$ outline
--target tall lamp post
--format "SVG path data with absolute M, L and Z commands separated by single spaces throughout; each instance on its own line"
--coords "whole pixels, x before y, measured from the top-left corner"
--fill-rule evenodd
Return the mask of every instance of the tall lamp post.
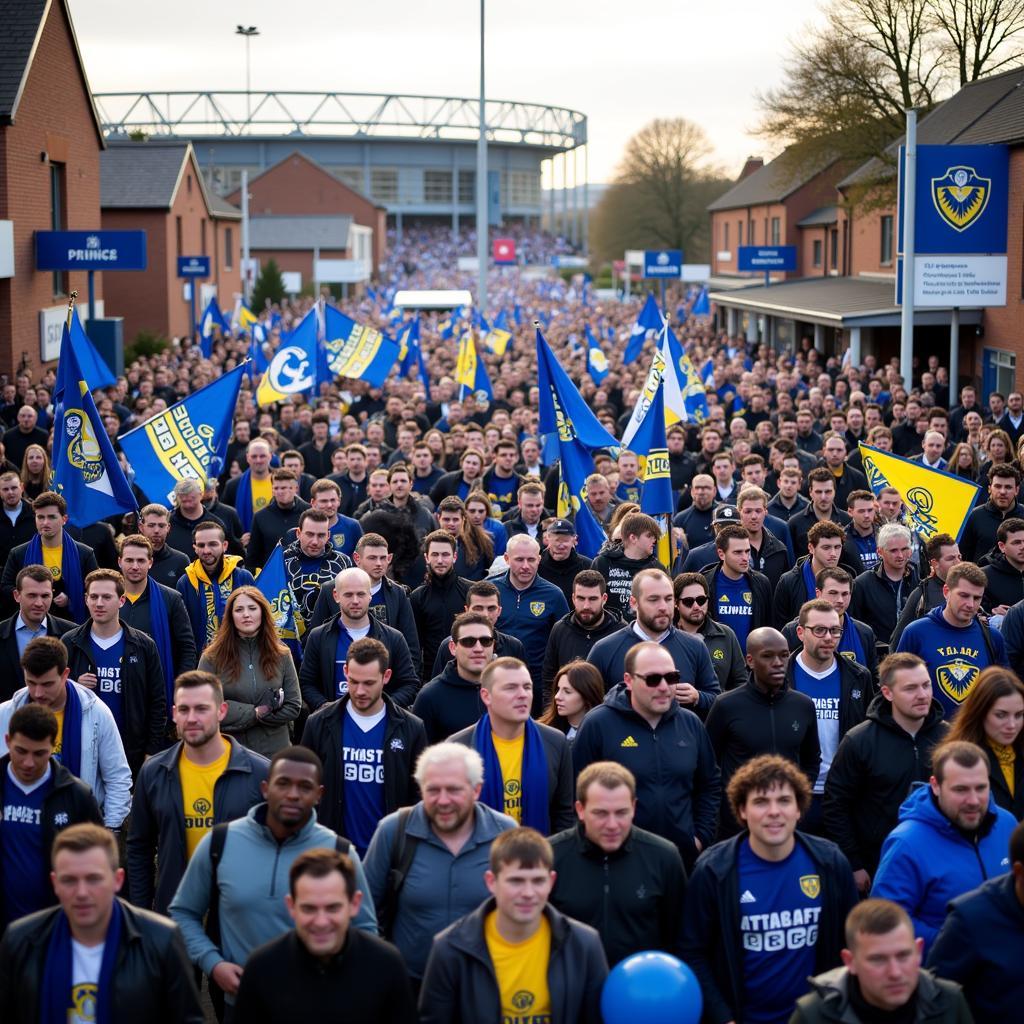
M 485 23 L 484 0 L 480 0 L 480 87 L 479 110 L 479 133 L 477 151 L 476 197 L 477 254 L 478 262 L 478 286 L 477 305 L 481 317 L 487 317 L 487 303 L 488 205 L 489 191 L 488 187 L 485 94 Z
M 238 25 L 235 33 L 245 38 L 246 60 L 246 87 L 247 109 L 247 119 L 251 119 L 251 107 L 250 74 L 251 69 L 250 58 L 250 41 L 252 37 L 259 35 L 259 29 L 255 26 L 248 26 Z

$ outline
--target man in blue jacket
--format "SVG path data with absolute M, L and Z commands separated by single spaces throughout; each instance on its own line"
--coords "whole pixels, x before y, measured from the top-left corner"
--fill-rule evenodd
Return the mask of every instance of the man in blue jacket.
M 1008 846 L 1016 823 L 1011 814 L 990 801 L 987 756 L 976 745 L 959 741 L 944 744 L 935 754 L 930 785 L 916 784 L 900 809 L 900 822 L 885 841 L 871 896 L 886 898 L 904 907 L 914 922 L 916 936 L 923 939 L 927 950 L 934 941 L 945 919 L 948 902 L 1009 869 Z
M 960 983 L 976 1021 L 1013 1020 L 1024 1005 L 1024 973 L 1020 968 L 1024 955 L 1024 824 L 1018 824 L 1010 838 L 1011 872 L 986 881 L 976 889 L 956 898 L 950 903 L 946 920 L 931 949 L 927 965 L 939 976 Z

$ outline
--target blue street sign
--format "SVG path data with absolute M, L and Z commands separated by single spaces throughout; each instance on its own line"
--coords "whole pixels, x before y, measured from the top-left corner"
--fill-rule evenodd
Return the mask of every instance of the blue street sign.
M 773 271 L 795 271 L 797 267 L 797 247 L 788 245 L 770 247 L 762 246 L 738 246 L 738 270 L 764 272 Z
M 117 231 L 98 230 L 94 231 L 36 231 L 36 269 L 44 271 L 78 270 L 91 271 L 119 270 L 124 271 L 146 270 L 147 266 L 146 232 L 141 230 Z
M 682 250 L 644 251 L 644 278 L 677 279 L 681 278 L 683 259 Z
M 187 256 L 177 258 L 177 274 L 178 278 L 206 277 L 210 276 L 210 256 Z

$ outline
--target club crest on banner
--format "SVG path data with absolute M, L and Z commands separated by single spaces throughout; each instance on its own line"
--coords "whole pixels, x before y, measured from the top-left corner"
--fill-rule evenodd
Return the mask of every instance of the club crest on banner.
M 82 409 L 67 409 L 65 415 L 65 430 L 68 440 L 67 454 L 69 463 L 83 475 L 87 486 L 99 484 L 107 474 L 98 442 L 92 432 L 90 421 Z
M 315 380 L 313 367 L 305 350 L 296 346 L 288 346 L 279 350 L 274 356 L 267 371 L 270 385 L 279 392 L 290 394 L 299 393 L 313 387 Z
M 956 231 L 963 232 L 979 219 L 988 204 L 992 184 L 991 179 L 979 176 L 973 168 L 964 166 L 949 167 L 943 177 L 931 179 L 933 203 L 941 218 Z

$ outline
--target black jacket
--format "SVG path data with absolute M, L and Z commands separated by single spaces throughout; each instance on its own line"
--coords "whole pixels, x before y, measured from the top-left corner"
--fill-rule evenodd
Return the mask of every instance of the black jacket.
M 872 680 L 873 692 L 877 692 L 878 684 L 878 655 L 872 630 L 865 624 L 855 619 L 851 619 L 859 637 L 864 651 L 865 660 L 862 664 L 868 671 Z M 803 646 L 797 634 L 798 619 L 793 619 L 783 628 L 782 633 L 788 644 L 791 652 L 800 650 Z M 843 652 L 843 658 L 852 659 L 852 655 L 848 652 Z
M 747 677 L 747 669 L 744 655 L 735 633 L 728 625 L 716 621 L 709 616 L 705 616 L 704 622 L 696 634 L 703 639 L 711 657 L 711 661 L 722 691 L 732 690 L 744 684 Z
M 340 628 L 340 618 L 336 616 L 332 620 L 317 627 L 307 634 L 299 676 L 299 681 L 303 700 L 314 711 L 322 705 L 338 697 L 335 679 L 335 664 L 337 644 Z M 404 636 L 395 629 L 381 623 L 370 615 L 368 636 L 383 643 L 388 650 L 390 667 L 392 675 L 387 685 L 387 694 L 399 707 L 410 707 L 420 686 L 420 680 L 415 668 Z
M 687 548 L 692 549 L 714 539 L 711 522 L 713 513 L 713 506 L 705 510 L 698 509 L 695 505 L 691 505 L 673 518 L 673 525 L 683 529 L 687 540 Z
M 921 581 L 908 597 L 889 641 L 890 649 L 895 650 L 903 631 L 912 622 L 924 617 L 930 611 L 945 604 L 945 598 L 943 594 L 944 582 L 936 576 L 930 575 Z
M 127 847 L 127 872 L 132 903 L 165 915 L 187 867 L 183 801 L 179 765 L 184 744 L 178 743 L 147 760 L 139 774 L 134 789 Z M 250 808 L 263 801 L 259 786 L 268 776 L 269 760 L 230 737 L 222 737 L 231 746 L 227 766 L 214 785 L 212 825 L 245 817 Z
M 116 1021 L 144 1022 L 148 1024 L 203 1024 L 204 1018 L 192 970 L 179 929 L 166 918 L 137 908 L 118 898 L 123 915 L 121 939 L 113 974 L 112 1004 Z M 6 1024 L 37 1024 L 40 1018 L 44 971 L 50 939 L 60 908 L 51 908 L 21 919 L 9 927 L 0 946 L 0 1019 Z
M 573 581 L 579 572 L 592 568 L 592 560 L 581 555 L 574 549 L 570 553 L 567 559 L 560 561 L 553 560 L 549 551 L 545 549 L 542 554 L 538 575 L 559 587 L 562 591 L 570 608 L 572 607 L 572 597 Z
M 253 516 L 250 538 L 245 553 L 245 565 L 252 571 L 261 569 L 279 541 L 286 548 L 293 539 L 288 532 L 297 528 L 300 516 L 311 505 L 296 496 L 290 509 L 283 509 L 273 500 Z
M 621 544 L 609 543 L 594 559 L 591 568 L 605 577 L 608 587 L 608 600 L 605 608 L 613 610 L 625 619 L 631 619 L 635 617 L 629 606 L 632 582 L 637 573 L 648 568 L 663 568 L 655 555 L 640 559 L 626 558 Z
M 773 592 L 783 574 L 789 570 L 792 564 L 788 550 L 783 542 L 765 527 L 762 531 L 762 546 L 756 552 L 752 545 L 750 568 L 755 571 L 759 572 L 768 579 Z
M 328 476 L 327 478 L 337 483 L 341 491 L 341 503 L 338 513 L 351 517 L 358 506 L 367 499 L 368 473 L 361 481 L 355 482 L 351 480 L 347 473 Z
M 163 671 L 155 643 L 151 638 L 122 621 L 124 650 L 120 678 L 124 726 L 122 738 L 126 757 L 134 777 L 138 772 L 146 755 L 155 754 L 164 749 L 168 712 Z M 75 681 L 83 672 L 96 673 L 97 669 L 90 638 L 92 622 L 88 617 L 85 623 L 66 633 L 61 639 L 67 649 L 70 678 Z
M 24 675 L 21 667 L 15 630 L 19 612 L 0 622 L 0 702 L 9 700 L 15 692 L 25 686 Z M 61 637 L 77 626 L 74 622 L 48 614 L 45 620 L 47 636 Z
M 849 494 L 856 490 L 869 490 L 866 476 L 860 471 L 847 464 L 843 468 L 843 474 L 839 477 L 834 477 L 836 489 L 835 506 L 840 509 L 846 509 Z
M 687 910 L 683 926 L 682 957 L 695 973 L 703 994 L 704 1006 L 702 1021 L 712 1024 L 743 1020 L 743 950 L 738 861 L 740 844 L 748 840 L 745 832 L 711 847 L 702 854 L 691 877 L 687 892 Z M 849 863 L 837 846 L 828 840 L 797 832 L 796 837 L 816 865 L 821 895 L 821 912 L 815 949 L 815 974 L 840 965 L 840 950 L 845 947 L 844 926 L 846 916 L 859 900 Z
M 457 496 L 464 481 L 462 469 L 458 469 L 444 474 L 430 490 L 429 497 L 435 507 L 447 496 Z M 466 486 L 469 490 L 478 485 L 483 481 L 479 478 Z
M 745 684 L 718 697 L 712 707 L 705 724 L 721 772 L 722 800 L 719 835 L 729 835 L 740 829 L 733 819 L 726 796 L 727 783 L 741 766 L 754 757 L 765 754 L 779 755 L 798 765 L 813 787 L 819 772 L 821 757 L 815 706 L 811 698 L 787 685 L 773 694 L 764 691 L 749 676 Z
M 872 677 L 866 668 L 848 658 L 837 656 L 836 663 L 839 669 L 840 683 L 839 736 L 841 741 L 849 730 L 865 720 L 868 708 L 874 694 Z M 800 652 L 795 650 L 789 658 L 786 675 L 786 686 L 795 689 L 794 682 L 796 660 Z
M 332 455 L 340 446 L 329 438 L 322 448 L 318 448 L 313 440 L 300 446 L 297 450 L 303 457 L 306 471 L 317 478 L 325 477 L 332 472 Z
M 383 744 L 383 757 L 385 814 L 389 814 L 404 806 L 409 806 L 419 801 L 419 793 L 413 775 L 417 759 L 427 744 L 424 726 L 417 716 L 397 705 L 385 695 L 385 730 Z M 307 719 L 302 736 L 302 744 L 318 754 L 324 766 L 324 796 L 317 809 L 318 822 L 340 834 L 345 834 L 344 803 L 345 780 L 342 755 L 344 714 L 349 699 L 347 695 L 323 705 Z
M 941 705 L 934 699 L 929 714 L 914 737 L 893 720 L 891 703 L 881 694 L 872 701 L 865 721 L 851 729 L 839 745 L 826 780 L 823 803 L 825 829 L 843 851 L 854 870 L 864 869 L 873 875 L 878 866 L 881 848 L 886 837 L 897 824 L 900 806 L 915 782 L 928 781 L 932 750 L 947 732 Z
M 811 556 L 806 554 L 798 558 L 797 564 L 781 577 L 774 591 L 773 614 L 773 625 L 781 631 L 787 624 L 798 616 L 801 607 L 807 600 L 814 599 L 808 597 L 804 577 L 804 565 Z
M 960 551 L 964 561 L 977 562 L 996 546 L 996 536 L 998 528 L 1005 519 L 1024 517 L 1024 505 L 1018 502 L 1006 512 L 1001 512 L 990 500 L 972 510 L 964 526 L 959 542 Z
M 103 817 L 90 787 L 75 776 L 57 760 L 51 759 L 50 764 L 52 775 L 51 785 L 43 799 L 40 820 L 42 835 L 42 848 L 47 859 L 46 865 L 40 865 L 41 870 L 50 864 L 49 854 L 57 833 L 70 825 L 88 823 L 103 825 Z M 3 785 L 11 784 L 8 774 L 10 755 L 5 754 L 0 760 L 0 797 Z M 0 923 L 4 920 L 2 893 L 0 889 Z M 56 898 L 50 889 L 48 905 L 56 904 Z M 3 845 L 4 829 L 0 827 L 0 851 Z
M 5 512 L 0 508 L 0 553 L 5 558 L 14 547 L 30 542 L 36 532 L 34 513 L 31 502 L 27 498 L 23 498 L 18 516 L 13 524 Z
M 767 509 L 768 515 L 773 516 L 788 523 L 791 518 L 805 510 L 809 505 L 808 499 L 798 493 L 795 499 L 795 503 L 791 509 L 782 503 L 780 496 L 777 492 L 768 504 Z
M 1018 822 L 1024 819 L 1024 760 L 1018 755 L 1014 762 L 1014 789 L 1011 793 L 1002 770 L 998 762 L 995 752 L 989 744 L 985 743 L 981 746 L 985 751 L 988 758 L 991 796 L 995 803 L 1010 812 Z
M 632 954 L 649 950 L 659 950 L 678 956 L 687 877 L 678 851 L 672 843 L 650 832 L 634 827 L 617 850 L 607 854 L 587 837 L 582 824 L 578 824 L 551 837 L 557 879 L 549 898 L 552 905 L 569 917 L 589 925 L 599 933 L 609 965 L 613 966 Z
M 574 777 L 572 756 L 565 736 L 560 730 L 536 722 L 545 750 L 548 772 L 548 780 L 550 835 L 571 826 L 576 817 L 573 809 L 574 793 Z M 450 741 L 473 748 L 476 723 L 448 737 Z
M 143 594 L 135 603 L 126 600 L 119 613 L 122 622 L 138 630 L 149 637 L 153 636 L 150 595 L 152 586 L 160 587 L 168 616 L 172 657 L 175 678 L 182 673 L 197 668 L 198 658 L 190 621 L 181 596 L 177 590 L 159 583 L 150 578 Z
M 698 716 L 673 701 L 654 729 L 632 708 L 629 692 L 623 683 L 611 689 L 603 704 L 587 713 L 574 740 L 572 751 L 576 775 L 594 761 L 613 760 L 632 770 L 637 782 L 637 810 L 635 824 L 673 842 L 678 848 L 688 869 L 697 857 L 694 837 L 706 848 L 714 839 L 721 791 L 720 773 L 710 740 Z
M 164 547 L 158 552 L 154 552 L 154 563 L 150 573 L 150 577 L 172 589 L 176 587 L 177 582 L 184 573 L 191 560 L 187 555 L 165 543 Z M 193 550 L 190 539 L 189 551 Z
M 502 1020 L 500 991 L 484 934 L 484 921 L 495 908 L 494 898 L 490 898 L 475 911 L 458 920 L 435 937 L 423 980 L 419 1000 L 419 1024 L 488 1024 Z M 566 917 L 548 903 L 543 911 L 551 926 L 551 947 L 547 975 L 553 1023 L 561 1024 L 601 1024 L 601 992 L 608 969 L 599 936 L 592 928 Z
M 542 680 L 545 707 L 551 696 L 554 679 L 559 669 L 576 659 L 586 660 L 594 644 L 599 640 L 622 628 L 623 623 L 618 614 L 606 607 L 602 620 L 593 629 L 586 629 L 579 624 L 574 612 L 562 617 L 552 628 L 549 636 L 542 668 Z
M 229 553 L 239 555 L 243 553 L 238 541 L 232 541 L 231 533 L 228 525 L 224 520 L 210 512 L 204 506 L 202 515 L 194 520 L 186 518 L 178 508 L 172 509 L 169 520 L 170 526 L 165 545 L 184 553 L 194 552 L 193 539 L 193 530 L 202 523 L 215 523 L 224 529 L 226 538 L 229 543 Z
M 766 626 L 772 626 L 772 589 L 768 578 L 761 573 L 751 569 L 744 575 L 750 587 L 752 597 L 751 602 L 752 612 L 749 631 Z M 708 614 L 717 621 L 717 611 L 716 588 L 719 574 L 722 570 L 722 562 L 704 570 L 702 574 L 707 581 L 711 598 L 708 607 Z
M 992 609 L 1001 605 L 1012 606 L 1024 598 L 1024 575 L 1010 564 L 1003 553 L 997 553 L 983 568 L 987 581 L 984 597 L 984 609 L 990 613 Z
M 325 1008 L 330 1007 L 329 1018 L 333 1024 L 416 1024 L 415 1001 L 405 964 L 395 947 L 382 939 L 349 925 L 343 949 L 325 965 L 308 951 L 292 929 L 254 950 L 249 956 L 235 1003 L 234 1019 L 245 1024 L 279 1024 L 286 1021 L 313 1021 L 325 1018 Z
M 439 578 L 428 572 L 425 582 L 410 594 L 410 601 L 421 650 L 421 662 L 416 667 L 421 677 L 426 677 L 432 668 L 440 645 L 444 638 L 450 634 L 454 617 L 464 611 L 471 581 L 459 578 L 452 569 L 446 576 Z
M 432 744 L 440 742 L 478 721 L 486 710 L 479 696 L 480 688 L 479 683 L 464 679 L 458 674 L 457 665 L 453 659 L 448 663 L 440 674 L 424 685 L 417 695 L 411 711 L 423 721 L 428 743 Z
M 17 605 L 13 597 L 18 572 L 25 566 L 25 559 L 29 541 L 12 549 L 7 557 L 0 582 L 0 597 L 9 613 L 18 611 Z M 79 558 L 83 584 L 87 574 L 99 567 L 93 549 L 78 541 L 75 541 Z M 53 585 L 54 596 L 67 593 L 66 580 L 62 574 L 61 579 L 55 581 Z M 63 609 L 55 605 L 54 609 L 70 616 L 70 608 L 66 605 Z
M 207 511 L 223 522 L 227 533 L 227 538 L 229 545 L 229 552 L 241 554 L 242 550 L 241 538 L 243 531 L 239 514 L 233 506 L 215 499 L 203 504 Z M 188 550 L 192 550 L 191 545 Z
M 798 558 L 808 552 L 808 534 L 810 530 L 819 520 L 812 504 L 808 504 L 806 508 L 789 518 L 788 525 L 790 530 L 795 554 Z M 837 525 L 845 529 L 851 522 L 850 516 L 834 505 L 828 519 Z
M 880 562 L 876 569 L 861 574 L 854 581 L 848 613 L 869 626 L 874 634 L 877 645 L 888 644 L 907 600 L 919 583 L 917 572 L 909 562 L 900 586 L 895 589 L 885 575 L 884 565 Z

